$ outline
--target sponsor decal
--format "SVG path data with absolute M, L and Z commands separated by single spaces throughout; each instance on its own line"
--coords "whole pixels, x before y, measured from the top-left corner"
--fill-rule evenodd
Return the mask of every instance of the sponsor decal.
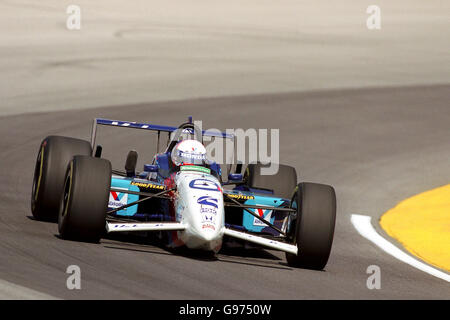
M 197 204 L 198 203 L 202 205 L 212 206 L 213 207 L 218 208 L 218 199 L 215 198 L 210 196 L 202 196 L 197 200 Z
M 215 224 L 215 219 L 217 214 L 218 204 L 218 199 L 215 198 L 210 196 L 201 196 L 197 201 L 200 205 L 200 211 L 202 218 L 202 223 L 213 224 Z
M 124 225 L 117 225 L 117 224 L 113 226 L 114 229 L 121 228 L 134 228 L 138 226 L 136 224 L 132 225 L 128 225 L 122 224 Z
M 184 133 L 194 134 L 194 130 L 191 128 L 186 128 L 181 131 Z
M 139 187 L 139 188 L 150 189 L 164 190 L 167 188 L 163 185 L 159 185 L 151 183 L 139 182 L 134 181 L 130 183 L 132 184 L 131 185 Z
M 183 158 L 199 160 L 204 160 L 206 159 L 206 155 L 201 153 L 187 152 L 186 152 L 179 150 L 178 153 L 179 156 Z
M 231 198 L 239 200 L 249 200 L 254 199 L 254 196 L 251 196 L 239 194 L 227 194 L 227 196 L 229 196 Z
M 181 166 L 180 169 L 182 171 L 196 171 L 208 174 L 212 173 L 210 172 L 212 171 L 208 168 L 199 166 L 191 165 L 183 165 L 185 166 Z
M 117 192 L 113 191 L 110 191 L 109 201 L 108 203 L 108 207 L 113 208 L 113 209 L 118 208 L 127 204 L 128 198 L 128 194 L 126 193 Z
M 194 179 L 189 183 L 189 187 L 193 189 L 196 189 L 210 191 L 219 191 L 221 192 L 222 190 L 219 185 L 214 182 L 214 181 L 203 179 Z
M 200 205 L 200 213 L 204 215 L 205 217 L 209 217 L 211 214 L 215 216 L 217 214 L 218 204 L 218 199 L 215 198 L 210 196 L 201 196 L 197 201 Z M 204 220 L 213 220 L 206 218 L 204 218 Z
M 270 221 L 272 217 L 273 210 L 270 210 L 256 209 L 256 213 L 262 218 L 268 222 L 270 222 Z M 256 226 L 268 226 L 260 220 L 255 217 L 254 218 L 253 225 Z
M 217 213 L 216 209 L 214 208 L 202 206 L 201 205 L 200 212 L 200 213 L 204 214 L 202 213 L 212 214 L 216 215 Z
M 203 221 L 205 222 L 209 222 L 213 223 L 214 217 L 213 215 L 204 215 L 203 217 Z
M 202 229 L 210 229 L 215 230 L 215 226 L 211 224 L 206 223 L 202 225 Z

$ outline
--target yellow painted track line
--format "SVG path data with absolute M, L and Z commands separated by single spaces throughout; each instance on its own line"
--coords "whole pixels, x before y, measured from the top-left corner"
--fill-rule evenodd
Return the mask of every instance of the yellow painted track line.
M 387 212 L 381 217 L 380 222 L 381 227 L 393 238 L 399 241 L 409 252 L 430 264 L 450 272 L 450 185 L 442 187 L 425 192 L 400 202 L 397 206 Z

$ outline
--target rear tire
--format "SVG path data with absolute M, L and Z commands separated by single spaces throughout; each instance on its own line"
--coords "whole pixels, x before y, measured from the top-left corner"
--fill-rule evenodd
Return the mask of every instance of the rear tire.
M 40 220 L 57 222 L 60 201 L 60 197 L 62 193 L 67 166 L 70 160 L 76 155 L 90 155 L 92 151 L 90 143 L 83 140 L 73 138 L 58 136 L 48 136 L 42 142 L 38 153 L 33 180 L 31 200 L 31 210 L 35 219 Z
M 290 232 L 294 244 L 297 244 L 298 251 L 298 255 L 286 253 L 287 262 L 291 266 L 317 270 L 322 270 L 327 263 L 331 250 L 334 234 L 336 214 L 336 197 L 334 188 L 330 186 L 326 185 L 311 183 L 300 183 L 294 193 L 291 206 L 297 209 L 297 216 L 291 226 L 296 228 Z
M 245 174 L 244 181 L 246 181 L 247 186 L 251 188 L 257 188 L 264 189 L 273 190 L 275 196 L 278 196 L 282 198 L 289 199 L 292 197 L 292 191 L 297 185 L 297 177 L 296 168 L 286 165 L 279 164 L 279 168 L 278 172 L 274 175 L 261 175 L 261 168 L 268 167 L 268 165 L 264 165 L 260 163 L 254 164 L 248 164 Z
M 61 201 L 60 211 L 58 217 L 58 227 L 61 238 L 66 239 L 90 242 L 98 242 L 105 231 L 106 216 L 107 212 L 111 181 L 111 164 L 108 160 L 85 156 L 75 156 L 69 164 L 66 175 L 63 195 Z

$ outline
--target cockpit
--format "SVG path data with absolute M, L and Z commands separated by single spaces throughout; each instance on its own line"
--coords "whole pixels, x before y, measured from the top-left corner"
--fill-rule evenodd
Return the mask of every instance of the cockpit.
M 202 131 L 194 124 L 189 122 L 181 125 L 172 133 L 170 141 L 164 153 L 160 153 L 155 156 L 154 164 L 158 165 L 158 173 L 160 177 L 167 178 L 171 173 L 183 170 L 189 169 L 188 166 L 202 167 L 215 176 L 220 180 L 221 172 L 220 166 L 214 162 L 208 160 L 206 149 L 202 142 Z

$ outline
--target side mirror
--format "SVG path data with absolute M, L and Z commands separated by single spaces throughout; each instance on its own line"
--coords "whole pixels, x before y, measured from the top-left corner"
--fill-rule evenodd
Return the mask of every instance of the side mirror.
M 239 183 L 237 182 L 242 182 L 243 178 L 243 176 L 244 175 L 235 173 L 233 174 L 229 174 L 228 177 L 228 181 L 230 182 Z
M 157 165 L 145 164 L 144 167 L 144 171 L 147 172 L 158 172 L 158 167 Z
M 101 158 L 102 151 L 102 147 L 101 145 L 97 145 L 95 152 L 95 155 L 93 155 L 97 158 Z
M 138 157 L 138 155 L 136 151 L 135 150 L 131 150 L 128 154 L 126 159 L 125 168 L 125 172 L 126 170 L 127 177 L 131 177 L 135 176 L 135 170 Z

